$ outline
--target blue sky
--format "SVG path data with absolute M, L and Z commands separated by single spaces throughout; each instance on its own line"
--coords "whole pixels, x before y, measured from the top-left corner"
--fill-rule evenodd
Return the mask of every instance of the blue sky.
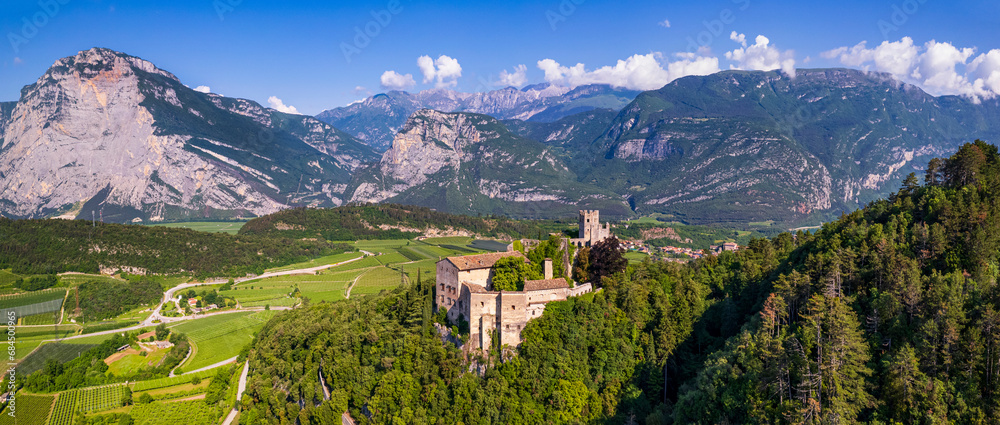
M 720 69 L 785 69 L 843 66 L 889 72 L 934 94 L 957 94 L 980 98 L 996 96 L 1000 87 L 1000 17 L 1000 2 L 928 0 L 807 2 L 748 0 L 709 0 L 700 2 L 563 0 L 475 3 L 408 0 L 334 2 L 324 1 L 271 2 L 260 0 L 136 1 L 80 0 L 4 0 L 0 8 L 0 100 L 17 100 L 21 87 L 35 81 L 55 60 L 92 47 L 108 47 L 150 60 L 191 87 L 206 86 L 216 93 L 251 99 L 266 105 L 271 97 L 310 115 L 392 88 L 415 90 L 444 87 L 473 91 L 548 81 L 569 86 L 601 81 L 641 89 L 654 88 L 679 76 L 703 74 Z M 373 36 L 355 37 L 367 29 Z

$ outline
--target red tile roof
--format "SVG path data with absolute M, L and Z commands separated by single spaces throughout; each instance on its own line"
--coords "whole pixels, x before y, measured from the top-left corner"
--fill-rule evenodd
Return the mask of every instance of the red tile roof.
M 523 258 L 528 261 L 520 252 L 513 251 L 502 252 L 463 256 L 447 257 L 447 261 L 451 262 L 458 270 L 463 271 L 488 268 L 491 268 L 499 259 L 512 256 L 518 256 Z

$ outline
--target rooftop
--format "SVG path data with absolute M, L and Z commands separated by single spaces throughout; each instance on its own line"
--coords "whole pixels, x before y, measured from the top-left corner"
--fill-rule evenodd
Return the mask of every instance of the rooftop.
M 567 288 L 569 286 L 564 278 L 556 278 L 554 279 L 530 280 L 525 282 L 524 291 L 531 291 L 555 289 Z
M 519 252 L 513 250 L 508 252 L 502 252 L 463 256 L 447 257 L 447 261 L 451 262 L 458 270 L 462 271 L 487 268 L 491 268 L 499 259 L 506 257 L 514 256 L 525 257 Z

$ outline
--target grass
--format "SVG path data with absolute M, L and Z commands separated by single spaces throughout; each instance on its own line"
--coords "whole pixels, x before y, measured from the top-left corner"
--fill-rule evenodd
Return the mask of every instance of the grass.
M 647 258 L 649 258 L 649 255 L 641 252 L 630 251 L 623 254 L 623 257 L 627 259 L 630 264 L 636 264 L 640 263 Z
M 46 424 L 54 405 L 55 397 L 50 395 L 37 395 L 17 394 L 15 400 L 16 406 L 13 417 L 9 413 L 9 409 L 5 408 L 0 414 L 0 425 Z
M 196 352 L 188 361 L 180 366 L 185 370 L 194 370 L 211 365 L 238 355 L 243 348 L 252 341 L 253 336 L 274 313 L 273 311 L 235 313 L 212 316 L 206 318 L 186 321 L 171 327 L 176 332 L 185 333 L 196 347 Z
M 86 274 L 65 274 L 60 276 L 60 284 L 66 286 L 77 286 L 83 283 L 92 281 L 99 282 L 122 282 L 126 280 L 115 277 L 102 275 Z
M 151 226 L 167 227 L 172 228 L 185 228 L 204 232 L 237 234 L 240 229 L 246 223 L 245 221 L 237 222 L 233 222 L 188 222 L 168 223 L 152 224 Z
M 106 373 L 109 375 L 113 374 L 119 376 L 130 375 L 143 369 L 156 367 L 163 358 L 170 350 L 169 348 L 155 350 L 152 352 L 148 352 L 145 357 L 137 353 L 133 354 L 129 354 L 121 358 L 110 364 Z
M 399 286 L 401 282 L 401 277 L 399 272 L 391 269 L 382 267 L 383 268 L 374 268 L 362 275 L 351 291 L 352 295 L 376 294 L 386 289 L 390 290 Z
M 78 338 L 62 341 L 62 343 L 73 345 L 95 345 L 99 344 L 115 335 L 115 333 L 98 335 L 86 337 Z
M 0 286 L 5 286 L 12 285 L 19 279 L 23 278 L 23 276 L 16 274 L 12 273 L 9 269 L 5 270 L 0 270 Z
M 321 257 L 307 261 L 277 268 L 267 269 L 266 272 L 276 272 L 316 267 L 339 263 L 345 261 L 355 258 L 361 257 L 363 254 L 356 252 L 352 252 L 348 253 L 337 254 Z

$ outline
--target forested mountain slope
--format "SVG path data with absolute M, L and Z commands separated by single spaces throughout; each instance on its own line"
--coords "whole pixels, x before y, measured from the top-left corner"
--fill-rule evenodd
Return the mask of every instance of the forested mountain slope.
M 857 423 L 993 423 L 1000 413 L 1000 325 L 997 258 L 1000 245 L 1000 158 L 995 147 L 979 142 L 967 145 L 946 161 L 931 161 L 924 186 L 912 175 L 897 193 L 827 225 L 815 235 L 785 233 L 772 240 L 757 239 L 745 249 L 681 265 L 669 263 L 643 263 L 604 281 L 601 293 L 549 304 L 543 317 L 528 323 L 516 355 L 501 362 L 495 350 L 475 363 L 488 365 L 481 374 L 469 371 L 468 358 L 433 332 L 430 298 L 433 285 L 425 281 L 380 297 L 317 305 L 278 316 L 260 333 L 249 354 L 252 373 L 243 413 L 250 421 L 322 423 L 347 410 L 360 423 Z M 332 393 L 324 400 L 320 374 Z

